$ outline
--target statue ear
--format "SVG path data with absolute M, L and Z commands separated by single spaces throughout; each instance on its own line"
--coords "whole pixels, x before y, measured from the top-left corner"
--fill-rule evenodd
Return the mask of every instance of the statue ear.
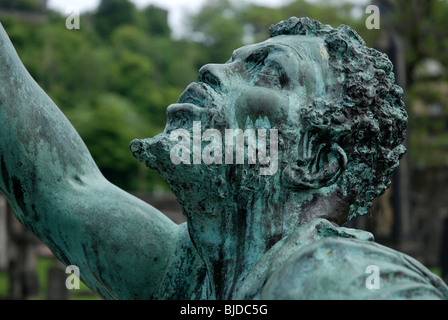
M 288 186 L 303 189 L 317 189 L 331 185 L 336 182 L 347 166 L 347 157 L 345 151 L 336 143 L 329 145 L 324 143 L 315 148 L 310 148 L 316 150 L 313 154 L 305 159 L 298 159 L 288 164 L 282 172 L 282 178 L 284 183 Z

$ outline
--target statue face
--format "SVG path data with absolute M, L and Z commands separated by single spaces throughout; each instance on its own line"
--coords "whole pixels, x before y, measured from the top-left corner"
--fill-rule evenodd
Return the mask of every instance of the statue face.
M 327 91 L 336 80 L 329 65 L 327 52 L 322 39 L 316 37 L 300 36 L 277 36 L 260 43 L 246 46 L 235 50 L 230 60 L 224 64 L 208 64 L 200 69 L 198 81 L 190 84 L 180 96 L 177 103 L 170 105 L 167 109 L 167 124 L 163 133 L 153 138 L 144 141 L 144 146 L 133 146 L 134 155 L 144 161 L 148 166 L 157 170 L 171 186 L 182 184 L 184 189 L 192 189 L 206 182 L 205 176 L 225 176 L 224 165 L 212 164 L 213 165 L 194 164 L 194 160 L 186 164 L 173 163 L 170 153 L 179 140 L 171 138 L 173 131 L 182 129 L 191 133 L 200 122 L 202 131 L 212 129 L 223 133 L 228 129 L 277 129 L 280 136 L 283 128 L 293 128 L 287 135 L 296 143 L 302 129 L 300 125 L 300 111 L 319 98 L 327 98 Z M 289 155 L 281 155 L 282 151 L 279 145 L 278 165 Z M 194 145 L 194 140 L 187 136 L 188 145 Z M 281 168 L 274 168 L 274 174 L 280 173 Z M 291 150 L 288 145 L 284 150 Z M 146 150 L 142 154 L 139 150 Z
M 301 106 L 307 105 L 318 97 L 325 97 L 328 86 L 334 81 L 328 63 L 328 56 L 322 40 L 316 37 L 298 36 L 278 36 L 257 44 L 245 46 L 234 51 L 231 59 L 226 64 L 210 64 L 200 68 L 198 81 L 189 85 L 179 98 L 178 103 L 167 108 L 168 131 L 185 126 L 185 118 L 194 119 L 211 128 L 223 129 L 244 128 L 249 118 L 254 124 L 257 119 L 267 117 L 271 127 L 277 127 L 288 122 L 296 125 L 298 120 L 297 113 Z

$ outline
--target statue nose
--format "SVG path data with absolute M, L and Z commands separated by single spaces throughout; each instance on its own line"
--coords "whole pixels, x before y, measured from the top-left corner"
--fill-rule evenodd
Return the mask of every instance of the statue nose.
M 221 79 L 223 78 L 222 73 L 221 66 L 217 64 L 208 64 L 204 66 L 199 70 L 199 74 L 198 81 L 201 82 L 205 83 L 212 87 L 215 91 L 219 92 L 222 91 L 222 81 Z

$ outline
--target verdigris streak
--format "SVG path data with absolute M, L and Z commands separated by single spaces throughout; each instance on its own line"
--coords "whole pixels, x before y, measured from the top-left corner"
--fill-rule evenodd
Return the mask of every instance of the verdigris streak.
M 177 225 L 152 207 L 111 184 L 101 174 L 80 137 L 62 113 L 30 76 L 20 61 L 3 28 L 0 33 L 0 186 L 19 220 L 45 243 L 63 263 L 79 267 L 81 278 L 92 290 L 105 299 L 444 299 L 448 297 L 448 289 L 444 282 L 411 257 L 375 243 L 371 233 L 342 226 L 352 218 L 367 213 L 373 199 L 385 191 L 405 149 L 401 144 L 405 136 L 407 118 L 402 99 L 402 89 L 395 85 L 391 63 L 385 55 L 367 46 L 354 30 L 344 25 L 334 28 L 311 19 L 293 17 L 270 27 L 269 40 L 237 49 L 226 64 L 207 65 L 200 69 L 198 81 L 189 85 L 176 103 L 167 108 L 167 122 L 165 130 L 154 138 L 134 141 L 130 145 L 133 155 L 156 171 L 166 180 L 177 197 L 187 218 L 187 223 Z M 278 133 L 277 158 L 278 169 L 272 174 L 259 174 L 267 162 L 251 162 L 247 152 L 241 164 L 222 161 L 171 161 L 172 151 L 180 143 L 170 135 L 180 129 L 193 138 L 194 123 L 201 123 L 201 129 L 215 135 L 231 130 Z M 224 140 L 208 138 L 192 145 L 200 154 L 213 143 L 213 152 L 230 147 Z M 372 290 L 366 283 L 366 268 L 373 265 L 381 272 L 380 287 Z M 247 142 L 231 151 L 236 153 L 252 145 Z M 268 134 L 264 138 L 267 145 L 274 137 Z M 257 140 L 256 151 L 266 147 Z

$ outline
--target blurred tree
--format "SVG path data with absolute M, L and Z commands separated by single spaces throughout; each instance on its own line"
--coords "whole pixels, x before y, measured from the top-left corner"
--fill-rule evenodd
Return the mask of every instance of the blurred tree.
M 373 3 L 385 3 L 391 8 L 392 20 L 392 25 L 403 38 L 406 44 L 407 50 L 407 81 L 410 85 L 414 80 L 412 76 L 417 65 L 425 58 L 433 58 L 439 61 L 444 65 L 448 65 L 448 33 L 446 17 L 448 16 L 448 1 L 444 0 L 380 0 Z
M 30 65 L 30 71 L 42 86 L 58 104 L 64 110 L 77 107 L 81 100 L 87 100 L 92 98 L 99 92 L 106 90 L 110 81 L 110 72 L 108 68 L 104 68 L 103 64 L 113 64 L 112 58 L 108 52 L 99 47 L 95 51 L 89 38 L 82 31 L 70 32 L 61 24 L 46 24 L 38 29 L 39 31 L 34 34 L 35 39 L 29 42 L 29 46 L 22 54 L 22 59 L 26 65 Z
M 97 96 L 93 104 L 87 105 L 80 105 L 76 108 L 66 112 L 67 116 L 76 128 L 83 139 L 97 164 L 104 175 L 113 183 L 119 186 L 129 188 L 135 184 L 139 165 L 132 157 L 129 150 L 129 142 L 142 135 L 143 127 L 143 122 L 138 114 L 135 110 L 135 106 L 127 99 L 119 95 L 111 93 L 104 93 Z
M 136 20 L 136 7 L 131 1 L 127 0 L 101 0 L 99 6 L 94 15 L 94 20 L 96 29 L 99 35 L 106 38 L 117 28 L 122 25 L 127 24 L 133 24 Z
M 130 25 L 124 25 L 115 29 L 111 36 L 110 45 L 111 43 L 114 47 L 115 52 L 129 51 L 138 54 L 146 55 L 149 54 L 151 45 L 151 39 L 144 31 L 140 29 L 136 26 Z
M 243 13 L 242 18 L 245 24 L 245 42 L 259 42 L 267 39 L 269 35 L 268 30 L 269 26 L 286 18 L 281 8 L 271 8 L 258 5 L 254 4 L 249 4 L 245 9 Z
M 198 74 L 198 70 L 205 64 L 209 62 L 206 56 L 206 51 L 202 48 L 201 44 L 184 41 L 178 41 L 172 44 L 172 48 L 174 51 L 167 56 L 170 57 L 163 74 L 164 78 L 164 82 L 168 85 L 179 89 L 180 92 L 190 83 L 197 80 Z M 176 56 L 175 53 L 179 53 Z
M 118 92 L 118 93 L 128 97 L 137 102 L 143 101 L 148 92 L 151 92 L 151 85 L 150 81 L 152 76 L 153 68 L 152 62 L 143 55 L 127 50 L 115 55 L 116 59 L 113 70 L 118 73 L 114 77 L 115 86 L 114 91 Z
M 142 17 L 143 17 L 144 29 L 147 33 L 153 36 L 163 37 L 170 38 L 171 31 L 168 22 L 168 11 L 164 9 L 151 5 L 149 5 L 141 11 Z
M 244 28 L 241 22 L 241 13 L 231 0 L 210 0 L 202 8 L 199 13 L 190 16 L 189 20 L 193 32 L 199 34 L 202 42 L 206 45 L 210 62 L 219 63 L 224 63 L 229 59 L 234 49 L 238 48 L 243 44 Z

